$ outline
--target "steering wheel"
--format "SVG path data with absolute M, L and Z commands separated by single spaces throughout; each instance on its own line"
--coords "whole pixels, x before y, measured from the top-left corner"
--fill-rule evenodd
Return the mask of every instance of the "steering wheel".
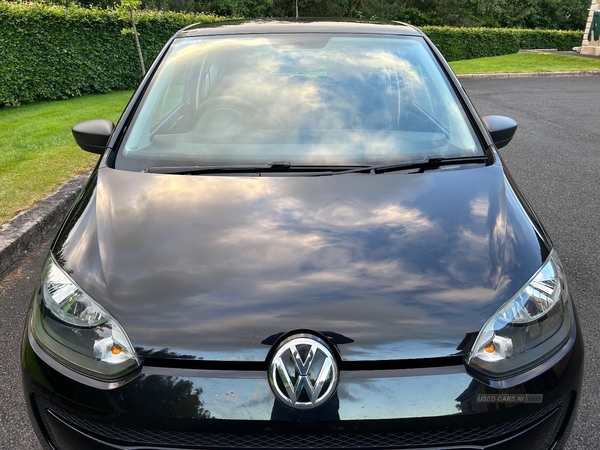
M 199 123 L 203 122 L 203 118 L 208 112 L 212 116 L 216 113 L 227 115 L 227 120 L 236 124 L 240 131 L 253 127 L 281 128 L 280 124 L 275 120 L 267 116 L 263 110 L 246 100 L 233 96 L 222 96 L 209 99 L 203 102 L 196 111 L 196 115 Z M 206 119 L 211 120 L 207 117 Z

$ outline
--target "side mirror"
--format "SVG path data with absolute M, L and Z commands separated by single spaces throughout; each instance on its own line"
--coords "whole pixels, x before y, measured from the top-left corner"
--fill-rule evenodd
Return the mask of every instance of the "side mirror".
M 516 131 L 518 123 L 509 117 L 494 115 L 482 117 L 482 120 L 489 132 L 495 144 L 498 149 L 506 146 L 512 139 Z
M 72 133 L 77 144 L 84 150 L 92 153 L 103 154 L 106 148 L 109 139 L 115 127 L 111 120 L 97 119 L 78 123 L 72 127 Z

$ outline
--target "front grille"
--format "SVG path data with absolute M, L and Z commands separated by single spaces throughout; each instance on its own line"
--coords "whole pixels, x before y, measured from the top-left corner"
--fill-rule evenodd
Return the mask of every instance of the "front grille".
M 561 402 L 560 409 L 560 416 L 557 422 L 554 430 L 552 434 L 548 439 L 545 446 L 549 449 L 551 448 L 559 436 L 564 426 L 565 420 L 569 411 L 571 410 L 571 404 L 574 403 L 574 399 L 572 393 L 568 394 L 570 395 L 564 397 Z
M 98 423 L 77 417 L 54 406 L 40 397 L 36 397 L 36 405 L 41 416 L 45 417 L 45 410 L 50 411 L 63 420 L 85 432 L 103 439 L 110 436 L 111 441 L 117 441 L 122 444 L 135 446 L 146 445 L 158 445 L 176 447 L 209 448 L 216 449 L 233 448 L 256 449 L 260 448 L 273 449 L 277 448 L 288 449 L 381 449 L 424 446 L 458 445 L 485 441 L 507 435 L 526 427 L 557 409 L 561 411 L 560 419 L 550 443 L 556 438 L 568 411 L 572 395 L 570 393 L 561 399 L 534 414 L 512 421 L 493 426 L 394 433 L 366 434 L 337 433 L 309 434 L 248 434 L 180 432 L 123 428 Z
M 41 423 L 42 432 L 44 433 L 46 438 L 54 448 L 59 448 L 56 443 L 56 440 L 48 423 L 46 414 L 46 410 L 51 410 L 47 406 L 46 408 L 42 407 L 42 404 L 49 405 L 49 403 L 36 395 L 32 395 L 31 398 L 32 404 L 33 402 L 34 412 L 37 408 L 37 414 Z

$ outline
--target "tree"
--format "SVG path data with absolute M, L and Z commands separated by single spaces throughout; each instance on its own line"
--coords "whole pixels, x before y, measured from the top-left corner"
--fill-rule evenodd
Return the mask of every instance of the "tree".
M 532 28 L 549 29 L 580 30 L 584 29 L 587 17 L 588 0 L 479 0 L 476 14 L 479 19 L 480 24 L 484 26 L 501 27 Z
M 135 21 L 134 14 L 134 10 L 139 8 L 141 4 L 141 0 L 121 0 L 121 4 L 117 9 L 119 12 L 122 19 L 126 20 L 130 19 L 132 27 L 130 28 L 125 28 L 121 30 L 121 34 L 133 34 L 141 66 L 142 76 L 145 76 L 146 72 L 144 61 L 139 40 L 139 35 L 137 31 Z

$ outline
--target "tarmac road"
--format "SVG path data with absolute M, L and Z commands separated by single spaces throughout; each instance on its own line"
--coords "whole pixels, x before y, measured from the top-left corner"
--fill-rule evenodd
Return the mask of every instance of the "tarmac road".
M 522 192 L 529 201 L 551 236 L 565 268 L 571 292 L 575 301 L 585 340 L 586 356 L 583 392 L 578 415 L 567 449 L 600 449 L 600 358 L 595 356 L 595 341 L 600 338 L 600 194 L 600 76 L 583 77 L 507 79 L 495 80 L 463 80 L 463 85 L 481 115 L 497 114 L 510 116 L 520 124 L 513 141 L 499 152 Z
M 48 239 L 45 243 L 35 250 L 31 251 L 28 255 L 0 276 L 0 346 L 3 354 L 0 364 L 0 450 L 40 450 L 41 447 L 32 429 L 26 410 L 22 391 L 20 361 L 20 345 L 26 313 L 50 243 L 52 239 Z
M 566 270 L 577 307 L 586 345 L 586 359 L 584 387 L 578 418 L 567 446 L 567 450 L 600 448 L 600 386 L 597 381 L 600 370 L 600 360 L 594 353 L 596 338 L 600 341 L 600 314 L 595 304 L 600 301 L 600 76 L 587 77 L 463 80 L 463 85 L 482 115 L 493 114 L 507 115 L 518 121 L 519 128 L 512 143 L 500 151 L 505 163 L 552 236 Z M 39 446 L 29 423 L 21 390 L 19 352 L 24 318 L 49 242 L 47 242 L 0 276 L 0 346 L 2 350 L 0 364 L 0 449 L 40 450 Z

